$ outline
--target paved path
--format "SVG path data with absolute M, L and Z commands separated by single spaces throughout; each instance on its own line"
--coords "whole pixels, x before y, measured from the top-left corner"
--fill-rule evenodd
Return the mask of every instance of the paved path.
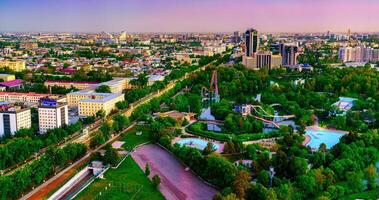
M 191 172 L 185 170 L 185 166 L 184 166 L 171 154 L 164 149 L 156 145 L 152 144 L 148 144 L 138 148 L 131 154 L 133 158 L 137 163 L 143 171 L 147 162 L 150 166 L 151 172 L 150 178 L 156 174 L 160 175 L 161 183 L 159 189 L 164 196 L 168 200 L 211 200 L 217 190 L 203 182 L 203 181 Z

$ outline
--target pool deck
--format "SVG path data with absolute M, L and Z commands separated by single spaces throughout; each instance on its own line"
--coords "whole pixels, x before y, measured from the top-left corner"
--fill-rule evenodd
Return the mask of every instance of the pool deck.
M 347 133 L 349 132 L 335 129 L 328 129 L 324 128 L 314 125 L 312 126 L 310 126 L 306 127 L 306 131 L 332 131 L 338 133 L 345 134 L 349 134 Z M 304 135 L 305 137 L 305 139 L 302 144 L 303 145 L 305 146 L 308 145 L 311 140 L 311 137 L 308 135 Z
M 219 145 L 219 148 L 214 152 L 218 153 L 222 153 L 224 148 L 224 143 L 221 143 L 221 142 L 208 139 L 193 137 L 183 138 L 177 137 L 173 139 L 171 143 L 173 145 L 179 141 L 185 139 L 200 139 L 205 141 L 214 143 L 215 144 Z

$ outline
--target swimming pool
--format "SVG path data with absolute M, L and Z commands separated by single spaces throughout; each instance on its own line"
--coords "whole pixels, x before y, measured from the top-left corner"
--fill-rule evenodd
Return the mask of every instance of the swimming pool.
M 328 150 L 338 143 L 340 139 L 344 134 L 338 131 L 328 130 L 307 130 L 306 133 L 306 135 L 310 137 L 310 141 L 306 144 L 306 146 L 310 146 L 312 148 L 318 149 L 320 145 L 320 144 L 325 143 L 325 144 Z
M 178 144 L 182 146 L 186 146 L 196 148 L 200 150 L 203 150 L 207 145 L 208 141 L 196 138 L 185 138 L 187 139 L 182 139 L 176 142 Z M 220 148 L 220 145 L 218 144 L 213 143 L 213 146 L 216 151 Z

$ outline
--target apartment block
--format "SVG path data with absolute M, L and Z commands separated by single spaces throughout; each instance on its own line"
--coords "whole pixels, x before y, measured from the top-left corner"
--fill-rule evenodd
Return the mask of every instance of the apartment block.
M 39 126 L 39 130 L 40 134 L 44 134 L 50 129 L 58 128 L 63 126 L 64 125 L 68 124 L 68 108 L 67 104 L 59 103 L 55 100 L 44 98 L 46 99 L 41 99 L 39 102 L 38 110 Z
M 116 109 L 116 103 L 124 100 L 124 95 L 121 93 L 92 93 L 92 95 L 87 98 L 79 100 L 78 105 L 78 112 L 79 116 L 94 116 L 100 110 L 104 110 L 107 116 L 113 109 Z
M 14 135 L 16 131 L 17 131 L 23 128 L 30 128 L 31 126 L 31 112 L 30 108 L 12 107 L 6 106 L 2 106 L 0 109 L 0 138 L 5 136 L 8 135 Z
M 48 94 L 44 94 L 32 93 L 33 92 L 27 93 L 9 92 L 0 92 L 0 101 L 4 101 L 10 103 L 21 103 L 19 102 L 30 104 L 36 104 L 41 98 L 45 98 L 48 97 Z

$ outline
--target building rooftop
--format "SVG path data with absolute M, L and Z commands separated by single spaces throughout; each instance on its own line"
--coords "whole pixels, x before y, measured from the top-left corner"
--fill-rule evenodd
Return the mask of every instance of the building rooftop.
M 60 83 L 75 84 L 91 84 L 95 85 L 100 83 L 96 82 L 89 82 L 73 81 L 57 80 L 48 80 L 44 82 L 51 83 Z
M 81 102 L 105 102 L 118 97 L 121 96 L 125 95 L 121 93 L 90 93 L 91 95 L 96 96 L 103 96 L 103 98 L 97 99 L 93 98 L 87 99 L 83 99 L 79 101 Z M 87 92 L 86 94 L 88 94 Z
M 164 76 L 158 75 L 149 75 L 148 78 L 149 81 L 159 81 L 164 79 Z
M 0 92 L 0 95 L 6 95 L 21 96 L 34 96 L 45 97 L 49 95 L 47 94 L 34 93 L 32 92 L 27 93 L 11 92 Z
M 22 85 L 23 81 L 20 79 L 15 79 L 17 80 L 6 81 L 4 82 L 0 82 L 0 86 L 11 87 Z
M 29 110 L 30 108 L 18 106 L 8 105 L 1 105 L 0 108 L 0 113 L 17 113 L 22 112 L 26 110 Z

